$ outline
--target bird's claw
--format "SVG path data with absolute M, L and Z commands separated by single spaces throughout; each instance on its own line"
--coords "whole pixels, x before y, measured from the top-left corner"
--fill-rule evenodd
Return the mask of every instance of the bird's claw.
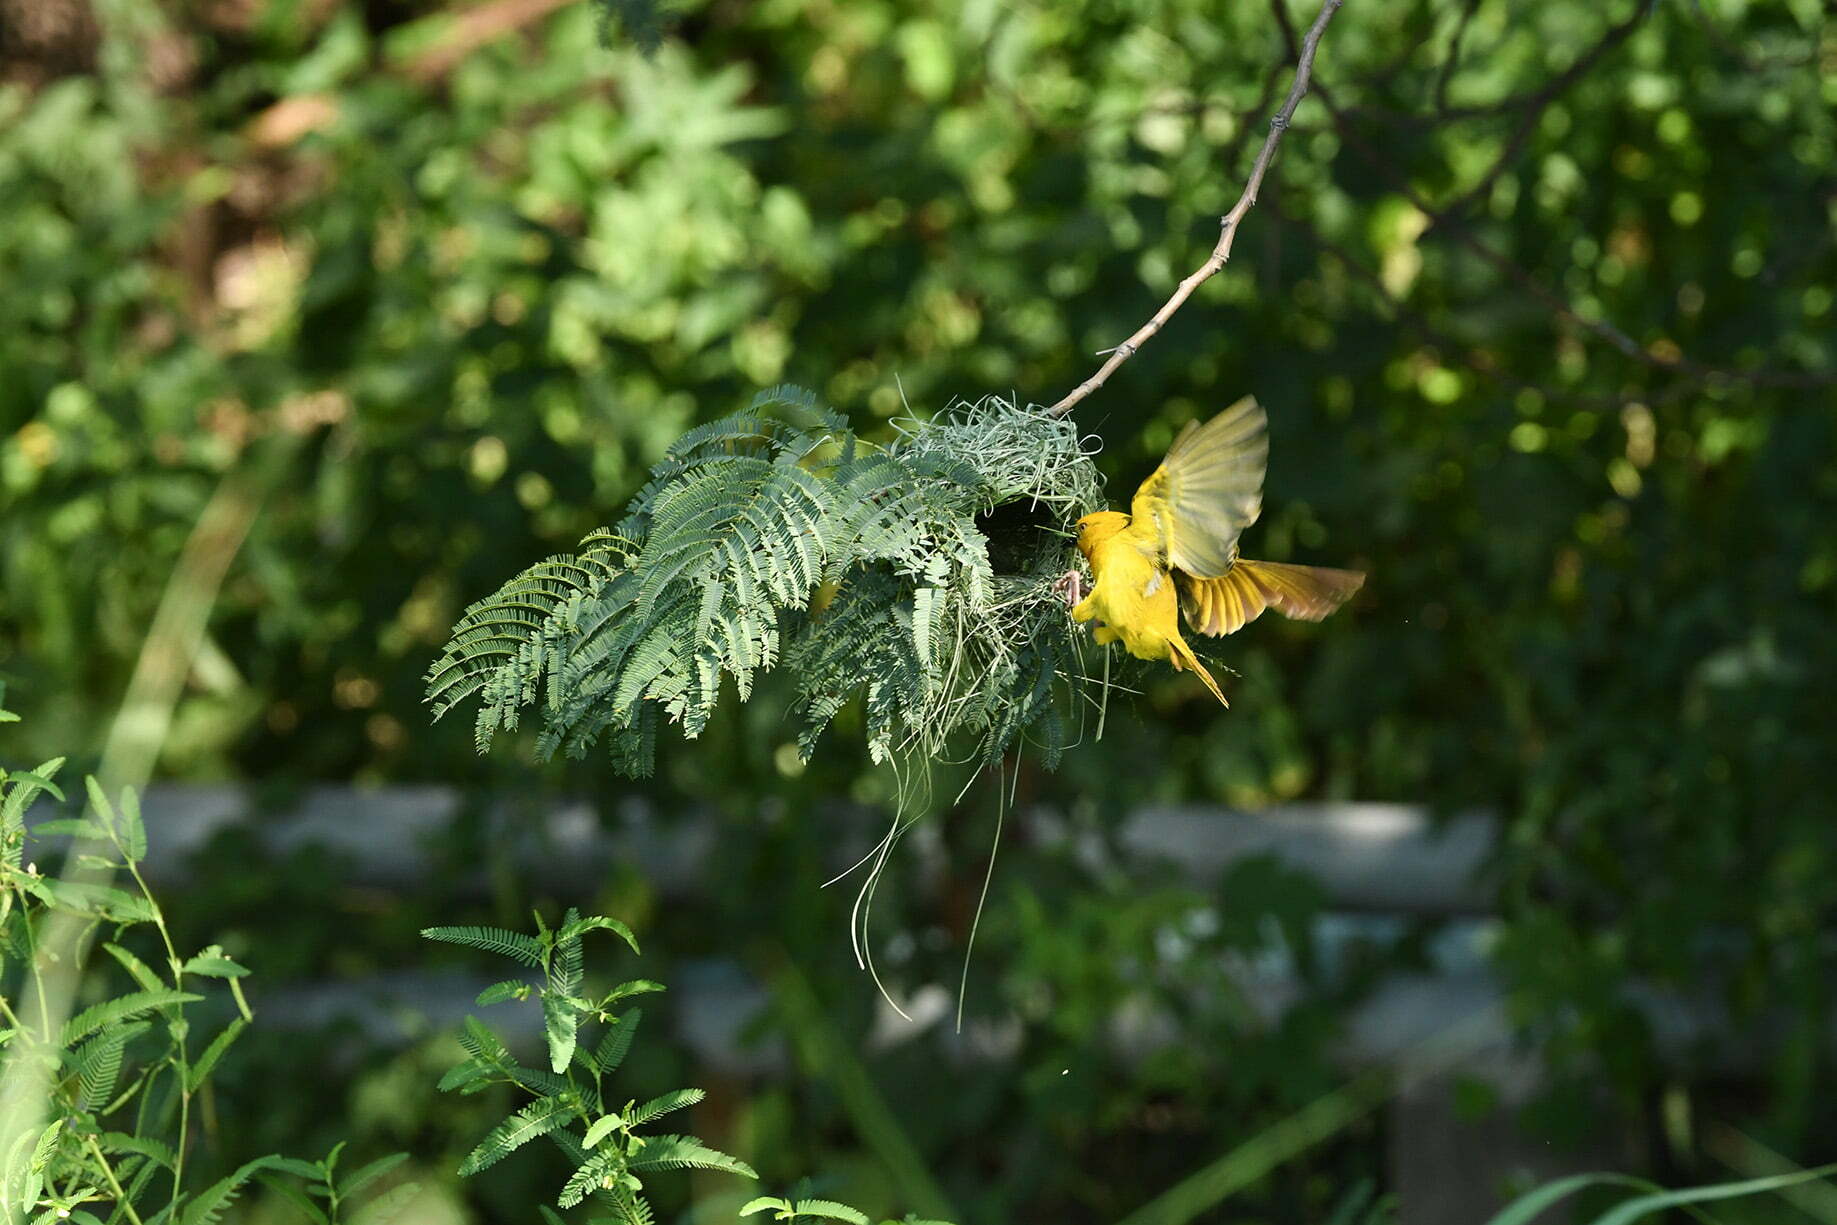
M 1056 596 L 1063 600 L 1068 610 L 1081 602 L 1085 595 L 1081 571 L 1074 569 L 1069 569 L 1055 581 L 1051 589 Z

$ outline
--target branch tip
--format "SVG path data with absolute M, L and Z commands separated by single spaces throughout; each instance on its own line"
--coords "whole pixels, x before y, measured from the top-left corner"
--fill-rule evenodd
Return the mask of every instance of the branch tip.
M 1116 368 L 1139 350 L 1140 345 L 1156 333 L 1201 283 L 1220 270 L 1228 260 L 1238 224 L 1256 201 L 1260 186 L 1274 158 L 1278 143 L 1308 87 L 1313 62 L 1326 26 L 1344 0 L 1323 0 L 1320 11 L 1301 44 L 1290 90 L 1281 107 L 1269 122 L 1269 130 L 1237 204 L 1220 219 L 1221 234 L 1213 251 L 1197 271 L 1184 280 L 1151 319 L 1126 340 L 1112 349 L 1098 370 L 1048 409 L 1048 416 L 1064 416 L 1081 401 L 1103 385 Z

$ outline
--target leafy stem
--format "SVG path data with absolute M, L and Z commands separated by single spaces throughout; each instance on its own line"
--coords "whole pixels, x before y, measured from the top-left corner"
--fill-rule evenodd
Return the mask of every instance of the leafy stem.
M 565 1209 L 592 1197 L 611 1209 L 622 1225 L 649 1225 L 653 1214 L 643 1195 L 644 1177 L 654 1169 L 700 1168 L 758 1177 L 745 1162 L 709 1146 L 695 1136 L 639 1133 L 649 1122 L 702 1101 L 700 1089 L 679 1089 L 644 1102 L 630 1101 L 619 1112 L 605 1112 L 605 1080 L 624 1063 L 641 1017 L 641 1010 L 614 1011 L 621 999 L 662 989 L 660 984 L 639 978 L 620 983 L 596 998 L 584 995 L 583 936 L 595 930 L 611 931 L 637 952 L 637 941 L 625 924 L 604 916 L 584 917 L 570 909 L 559 927 L 551 928 L 537 914 L 535 934 L 490 927 L 443 927 L 424 930 L 425 937 L 501 955 L 543 975 L 542 986 L 513 978 L 487 988 L 477 997 L 480 1005 L 533 998 L 542 1008 L 549 1069 L 528 1068 L 516 1063 L 502 1039 L 472 1016 L 460 1037 L 469 1057 L 442 1077 L 441 1088 L 472 1094 L 493 1083 L 512 1083 L 534 1099 L 508 1115 L 486 1135 L 459 1167 L 462 1177 L 482 1171 L 534 1139 L 547 1136 L 575 1167 L 555 1199 Z M 603 1026 L 596 1043 L 582 1042 L 583 1025 Z
M 130 1197 L 120 1183 L 111 1163 L 101 1149 L 94 1136 L 85 1136 L 85 1144 L 98 1168 L 103 1174 L 114 1195 L 115 1203 L 134 1225 L 143 1225 L 142 1220 L 134 1206 Z
M 335 1225 L 353 1195 L 405 1156 L 385 1157 L 340 1180 L 333 1155 L 317 1165 L 271 1155 L 253 1159 L 201 1190 L 186 1190 L 192 1106 L 253 1015 L 237 980 L 248 972 L 215 944 L 186 959 L 140 866 L 146 854 L 146 833 L 134 790 L 124 788 L 116 805 L 91 778 L 86 813 L 25 826 L 26 812 L 40 791 L 64 799 L 50 779 L 60 762 L 54 760 L 31 772 L 0 770 L 0 975 L 0 1037 L 9 1107 L 23 1101 L 25 1109 L 0 1109 L 0 1217 L 7 1221 L 72 1220 L 73 1225 L 215 1225 L 226 1207 L 259 1172 L 278 1171 L 321 1182 L 331 1215 L 289 1185 L 280 1188 L 317 1225 Z M 88 946 L 98 928 L 112 924 L 115 937 L 101 946 L 133 983 L 53 1024 L 45 983 L 79 966 L 44 961 L 42 924 L 68 921 L 70 957 Z M 186 988 L 210 979 L 225 980 L 239 1013 L 192 1058 L 188 1006 L 205 997 Z M 25 856 L 28 844 L 52 835 L 74 837 L 73 862 L 84 871 L 127 869 L 136 891 L 80 874 L 48 879 Z M 148 926 L 156 930 L 166 959 L 163 972 L 134 953 L 123 933 Z M 23 1004 L 13 986 L 37 991 L 39 1009 Z M 403 1184 L 384 1193 L 399 1205 L 413 1184 Z M 120 1111 L 132 1119 L 108 1121 Z

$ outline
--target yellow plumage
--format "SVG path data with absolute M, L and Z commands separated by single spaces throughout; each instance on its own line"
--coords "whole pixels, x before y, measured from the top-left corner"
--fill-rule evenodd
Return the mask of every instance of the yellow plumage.
M 1207 635 L 1231 634 L 1270 607 L 1288 617 L 1317 621 L 1335 610 L 1363 584 L 1363 573 L 1251 560 L 1238 556 L 1237 538 L 1259 515 L 1268 448 L 1266 415 L 1253 398 L 1244 398 L 1202 426 L 1188 423 L 1161 465 L 1138 489 L 1128 514 L 1104 510 L 1078 520 L 1078 547 L 1090 564 L 1094 581 L 1090 594 L 1072 607 L 1071 614 L 1079 622 L 1097 621 L 1094 637 L 1101 644 L 1118 641 L 1138 659 L 1168 659 L 1176 669 L 1191 669 L 1223 704 L 1223 692 L 1180 635 L 1179 612 L 1183 607 L 1190 628 Z

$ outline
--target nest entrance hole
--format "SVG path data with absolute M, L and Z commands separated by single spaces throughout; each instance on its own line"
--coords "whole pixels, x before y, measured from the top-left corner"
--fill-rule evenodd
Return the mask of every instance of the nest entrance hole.
M 976 524 L 987 540 L 991 567 L 998 576 L 1023 577 L 1058 568 L 1069 541 L 1067 534 L 1071 526 L 1061 521 L 1052 506 L 1032 498 L 1023 498 L 1000 504 L 977 517 Z

